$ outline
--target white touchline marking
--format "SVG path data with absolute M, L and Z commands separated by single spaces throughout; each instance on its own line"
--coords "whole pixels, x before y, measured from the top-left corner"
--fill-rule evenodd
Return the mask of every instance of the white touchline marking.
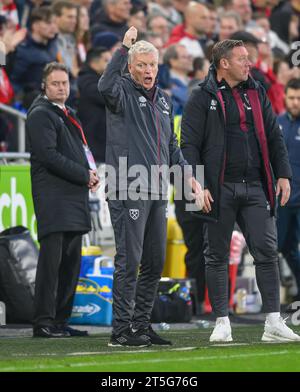
M 105 352 L 80 352 L 68 353 L 65 355 L 70 356 L 77 356 L 86 355 L 105 354 L 110 354 L 139 353 L 150 353 L 148 352 L 154 353 L 161 352 L 161 350 L 149 349 L 145 349 L 141 350 L 134 350 L 126 351 L 128 350 Z M 182 347 L 178 348 L 172 348 L 165 350 L 168 351 L 189 351 L 194 350 L 199 348 L 197 347 Z
M 225 359 L 235 359 L 255 357 L 274 356 L 287 355 L 291 355 L 300 354 L 300 351 L 296 351 L 290 352 L 286 350 L 282 351 L 279 351 L 260 353 L 238 354 L 229 355 L 201 356 L 187 358 L 169 358 L 147 359 L 121 361 L 103 362 L 101 357 L 98 362 L 69 363 L 68 362 L 67 366 L 58 364 L 49 365 L 40 365 L 20 367 L 11 367 L 1 368 L 1 372 L 6 372 L 19 370 L 24 371 L 42 370 L 43 369 L 48 370 L 60 368 L 61 369 L 68 367 L 69 368 L 76 368 L 92 366 L 120 366 L 124 365 L 145 364 L 149 364 L 169 362 L 174 362 L 201 361 Z
M 223 347 L 221 348 L 225 347 L 240 346 L 249 346 L 249 344 L 247 343 L 220 343 L 216 344 L 211 344 L 210 347 Z
M 117 354 L 148 353 L 150 352 L 153 353 L 161 352 L 161 350 L 149 349 L 135 349 L 137 350 L 132 350 L 104 351 L 82 352 L 77 352 L 67 353 L 63 354 L 65 356 L 73 356 L 104 355 Z M 165 351 L 190 351 L 195 350 L 200 348 L 198 347 L 181 347 L 177 348 L 171 348 Z M 38 353 L 40 354 L 35 354 L 35 356 L 62 356 L 62 354 L 61 353 Z M 12 354 L 13 357 L 32 357 L 32 354 L 29 354 L 22 353 L 18 354 Z

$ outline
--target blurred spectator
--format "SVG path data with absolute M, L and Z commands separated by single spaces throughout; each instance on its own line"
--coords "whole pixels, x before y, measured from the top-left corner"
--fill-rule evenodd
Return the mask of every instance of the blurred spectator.
M 174 8 L 178 13 L 180 15 L 181 19 L 178 23 L 182 23 L 184 20 L 184 14 L 187 7 L 191 0 L 172 0 L 172 3 Z
M 50 6 L 52 2 L 51 0 L 25 0 L 23 3 L 25 4 L 20 4 L 20 2 L 16 1 L 16 4 L 18 8 L 19 19 L 20 21 L 20 25 L 25 28 L 29 28 L 31 12 L 35 8 L 43 6 Z
M 168 46 L 175 43 L 179 43 L 185 46 L 190 54 L 194 57 L 204 57 L 204 51 L 207 41 L 207 32 L 209 28 L 209 11 L 205 5 L 191 1 L 187 7 L 185 13 L 185 23 L 177 26 L 172 30 L 171 34 L 170 39 L 167 44 Z
M 91 46 L 91 40 L 89 28 L 89 22 L 90 22 L 88 10 L 85 6 L 80 6 L 79 9 L 77 22 L 76 33 L 75 31 L 77 46 L 77 50 L 78 66 L 80 67 L 84 63 L 86 59 L 86 55 Z
M 283 41 L 287 43 L 293 42 L 295 40 L 299 40 L 300 36 L 300 4 L 299 0 L 292 0 L 288 1 L 281 1 L 278 6 L 274 8 L 270 19 L 271 25 L 271 29 L 276 32 Z
M 171 97 L 173 105 L 173 113 L 176 117 L 176 115 L 182 115 L 183 109 L 188 98 L 188 87 L 190 80 L 189 74 L 192 72 L 193 68 L 192 58 L 189 54 L 185 46 L 180 44 L 174 44 L 168 47 L 164 55 L 164 63 L 168 66 L 170 74 L 169 89 L 171 93 Z
M 291 42 L 298 41 L 300 37 L 299 28 L 300 30 L 300 16 L 298 15 L 292 15 L 289 28 L 290 36 L 290 40 Z
M 2 15 L 0 15 L 0 39 L 5 45 L 6 51 L 6 55 L 10 55 L 9 54 L 14 52 L 16 47 L 25 39 L 27 33 L 27 29 L 20 29 L 16 31 L 14 27 L 15 26 L 9 26 L 7 23 L 6 17 Z M 7 64 L 8 66 L 8 61 Z
M 278 59 L 274 61 L 273 71 L 276 77 L 277 85 L 277 89 L 276 93 L 278 94 L 277 97 L 278 102 L 283 106 L 280 107 L 280 111 L 279 115 L 283 113 L 285 109 L 285 90 L 286 86 L 291 79 L 300 77 L 300 69 L 297 67 L 290 68 L 289 63 L 283 59 Z
M 70 72 L 73 77 L 76 78 L 78 73 L 77 48 L 75 33 L 77 23 L 78 15 L 78 6 L 66 1 L 61 0 L 54 3 L 52 9 L 55 16 L 55 20 L 57 25 L 58 31 L 57 43 L 58 47 L 58 54 L 57 59 L 60 63 L 64 63 Z M 73 84 L 72 78 L 70 83 Z
M 102 7 L 102 0 L 93 0 L 92 4 L 90 8 L 90 14 L 91 24 L 94 25 L 94 24 L 97 19 L 97 17 Z M 147 4 L 148 0 L 131 0 L 131 3 L 133 7 L 137 7 L 144 10 L 145 14 L 147 11 Z
M 269 18 L 266 16 L 262 14 L 256 14 L 258 15 L 254 15 L 254 19 L 256 22 L 257 26 L 258 26 L 264 30 L 267 35 L 267 38 L 270 44 L 272 50 L 274 50 L 279 49 L 285 55 L 289 53 L 289 45 L 279 38 L 279 36 L 275 32 L 271 30 Z
M 93 2 L 93 0 L 73 0 L 71 1 L 80 7 L 84 7 L 88 10 L 90 9 Z
M 114 33 L 108 32 L 98 32 L 94 37 L 92 43 L 93 43 L 93 47 L 104 47 L 113 54 L 115 50 L 119 48 L 121 45 L 121 41 L 118 36 Z
M 195 58 L 193 61 L 193 68 L 192 79 L 189 84 L 189 93 L 191 93 L 191 90 L 198 86 L 200 82 L 204 80 L 208 73 L 210 65 L 210 62 L 205 58 Z
M 137 29 L 139 33 L 146 33 L 147 29 L 146 28 L 146 16 L 144 11 L 141 7 L 133 6 L 130 11 L 130 16 L 128 22 L 128 26 L 133 26 Z
M 89 10 L 90 18 L 91 25 L 94 25 L 97 20 L 99 14 L 102 8 L 102 0 L 93 0 L 93 1 Z
M 8 105 L 11 103 L 14 97 L 14 91 L 11 83 L 8 77 L 4 68 L 0 65 L 0 103 Z M 2 54 L 1 57 L 2 59 Z
M 283 255 L 287 262 L 295 278 L 298 291 L 297 295 L 293 300 L 300 300 L 300 256 L 299 252 L 300 234 L 300 137 L 299 133 L 300 125 L 300 79 L 291 79 L 286 86 L 286 93 L 285 100 L 287 112 L 278 117 L 278 121 L 282 128 L 284 138 L 288 151 L 290 163 L 292 170 L 291 196 L 286 206 L 278 208 L 277 226 L 278 230 L 278 246 L 279 250 Z
M 292 79 L 300 78 L 300 68 L 298 67 L 294 67 L 290 68 L 288 61 L 283 59 L 278 59 L 274 61 L 274 65 L 273 70 L 277 78 L 277 81 L 285 88 L 288 82 Z
M 24 41 L 17 47 L 14 59 L 14 63 L 10 77 L 16 94 L 21 95 L 24 105 L 27 109 L 33 100 L 39 93 L 42 80 L 43 69 L 47 63 L 55 60 L 57 55 L 57 49 L 55 36 L 57 31 L 53 15 L 49 7 L 40 7 L 32 11 L 30 22 L 30 32 Z
M 234 11 L 226 11 L 228 12 L 221 13 L 220 17 L 219 36 L 219 41 L 226 40 L 224 39 L 229 39 L 232 34 L 242 29 L 242 21 L 240 15 Z
M 162 39 L 161 35 L 152 32 L 148 32 L 146 36 L 145 35 L 145 40 L 151 43 L 155 46 L 159 53 L 159 59 L 158 61 L 159 65 L 163 63 L 163 55 L 165 51 L 163 39 Z
M 170 37 L 170 27 L 169 23 L 166 18 L 160 15 L 153 15 L 149 17 L 147 21 L 148 31 L 150 30 L 153 33 L 160 35 L 162 39 L 164 44 L 166 44 Z
M 252 8 L 253 8 L 255 12 L 259 12 L 260 13 L 266 17 L 269 18 L 271 14 L 273 8 L 278 5 L 279 1 L 280 0 L 252 0 Z
M 0 14 L 5 16 L 9 25 L 15 27 L 17 30 L 19 27 L 19 18 L 17 8 L 15 2 L 12 0 L 1 0 L 0 7 Z
M 111 58 L 110 52 L 105 48 L 96 48 L 90 50 L 87 55 L 87 59 L 79 74 L 78 81 L 78 85 L 80 94 L 78 106 L 78 115 L 84 128 L 88 143 L 96 162 L 101 163 L 105 162 L 106 130 L 106 118 L 104 101 L 97 88 L 98 82 L 106 67 Z
M 244 28 L 249 27 L 249 26 L 254 23 L 251 23 L 252 19 L 252 11 L 251 4 L 250 0 L 223 0 L 222 4 L 223 4 L 224 9 L 227 11 L 234 11 L 239 14 L 244 25 Z
M 273 62 L 274 58 L 269 39 L 267 34 L 263 28 L 259 27 L 252 27 L 254 28 L 249 28 L 247 31 L 253 35 L 259 40 L 258 45 L 259 61 L 261 69 L 266 73 L 269 69 L 273 69 Z
M 209 39 L 216 41 L 217 39 L 217 30 L 218 26 L 219 18 L 218 14 L 217 9 L 213 4 L 206 4 L 207 7 L 209 11 L 209 26 L 207 31 L 207 35 Z
M 12 129 L 13 124 L 8 115 L 0 111 L 0 152 L 7 152 L 10 144 L 10 136 Z M 14 92 L 11 84 L 4 68 L 0 62 L 0 103 L 3 104 L 9 105 L 14 97 Z M 4 59 L 5 55 L 4 53 L 1 53 L 1 47 L 0 50 L 1 59 Z
M 178 10 L 173 6 L 173 1 L 171 0 L 156 0 L 155 2 L 151 1 L 148 4 L 148 12 L 150 16 L 156 15 L 160 15 L 166 18 L 168 22 L 169 22 L 171 26 L 175 26 L 182 22 L 182 16 Z
M 130 12 L 132 5 L 130 0 L 102 0 L 102 8 L 98 11 L 93 20 L 94 21 L 91 30 L 93 36 L 99 32 L 103 32 L 105 31 L 112 32 L 118 35 L 121 40 L 128 28 L 128 21 L 130 16 Z

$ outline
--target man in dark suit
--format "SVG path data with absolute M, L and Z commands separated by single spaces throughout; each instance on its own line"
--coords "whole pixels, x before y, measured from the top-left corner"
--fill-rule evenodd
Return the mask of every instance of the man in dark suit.
M 43 93 L 34 102 L 29 110 L 26 126 L 31 155 L 31 173 L 33 201 L 37 220 L 38 236 L 40 244 L 40 252 L 37 269 L 35 291 L 35 311 L 33 333 L 33 337 L 56 337 L 79 336 L 87 335 L 86 332 L 74 330 L 68 326 L 68 320 L 71 314 L 74 296 L 80 267 L 81 255 L 81 236 L 90 230 L 90 217 L 88 203 L 88 196 L 89 190 L 96 191 L 99 185 L 99 179 L 81 126 L 73 111 L 65 106 L 70 90 L 68 71 L 64 65 L 53 62 L 47 65 L 44 70 L 42 87 Z

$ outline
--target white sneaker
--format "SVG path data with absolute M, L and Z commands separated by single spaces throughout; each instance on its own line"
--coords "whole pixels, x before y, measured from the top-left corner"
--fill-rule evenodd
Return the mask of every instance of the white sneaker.
M 227 321 L 223 319 L 221 319 L 216 321 L 216 324 L 214 329 L 210 337 L 209 341 L 212 342 L 230 342 L 232 341 L 231 328 L 230 322 Z
M 300 343 L 300 336 L 293 332 L 291 328 L 289 328 L 286 324 L 286 320 L 279 316 L 278 320 L 273 323 L 271 323 L 267 320 L 266 320 L 264 329 L 264 333 L 262 337 L 262 341 L 269 342 L 280 341 L 284 342 L 299 341 Z

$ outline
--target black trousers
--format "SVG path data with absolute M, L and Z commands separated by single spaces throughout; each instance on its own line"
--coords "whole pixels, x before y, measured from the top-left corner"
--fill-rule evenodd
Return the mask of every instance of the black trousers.
M 82 237 L 80 233 L 74 232 L 62 232 L 50 234 L 41 239 L 35 286 L 35 298 L 34 302 L 35 306 L 34 325 L 39 326 L 66 325 L 70 316 L 72 311 L 73 301 L 79 274 L 81 261 L 81 244 Z
M 116 248 L 113 294 L 113 333 L 118 334 L 131 326 L 136 329 L 143 329 L 149 326 L 153 305 L 164 264 L 166 249 L 166 212 L 167 202 L 162 200 L 141 200 L 133 201 L 109 200 L 108 205 L 115 236 Z
M 270 208 L 261 181 L 252 183 L 224 183 L 221 188 L 220 213 L 218 222 L 205 222 L 204 227 L 204 254 L 206 265 L 206 275 L 210 301 L 217 317 L 228 316 L 228 268 L 230 244 L 234 223 L 237 222 L 244 236 L 250 252 L 254 259 L 257 284 L 262 297 L 263 311 L 267 313 L 280 311 L 280 306 L 279 287 L 280 289 L 277 245 L 277 235 L 275 219 L 270 213 Z
M 198 300 L 201 304 L 205 298 L 205 262 L 203 252 L 203 220 L 196 217 L 185 210 L 186 200 L 175 200 L 175 211 L 178 222 L 182 229 L 185 243 L 187 247 L 187 252 L 185 258 L 187 273 L 188 278 L 195 279 L 197 291 Z

